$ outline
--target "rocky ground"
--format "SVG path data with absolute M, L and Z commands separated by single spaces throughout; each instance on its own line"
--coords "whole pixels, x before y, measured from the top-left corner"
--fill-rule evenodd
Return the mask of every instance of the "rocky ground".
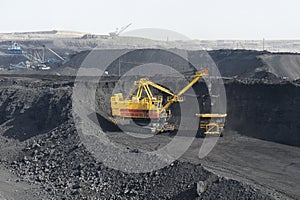
M 29 141 L 24 149 L 19 153 L 19 158 L 10 164 L 14 171 L 23 179 L 35 184 L 41 184 L 43 189 L 48 192 L 53 198 L 68 199 L 197 199 L 271 199 L 271 197 L 260 192 L 251 186 L 232 180 L 219 177 L 207 171 L 200 165 L 195 165 L 185 162 L 180 162 L 176 161 L 169 166 L 154 172 L 142 174 L 128 174 L 118 171 L 110 169 L 101 163 L 96 162 L 95 160 L 80 142 L 75 130 L 74 125 L 71 121 L 67 121 L 56 129 L 42 136 Z

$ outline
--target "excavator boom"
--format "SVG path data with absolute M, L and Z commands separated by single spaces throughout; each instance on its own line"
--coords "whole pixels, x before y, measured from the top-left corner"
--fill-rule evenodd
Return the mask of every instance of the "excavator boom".
M 197 72 L 194 79 L 184 88 L 177 94 L 177 96 L 181 96 L 182 95 L 196 83 L 204 76 L 207 76 L 208 74 L 206 70 L 202 70 L 204 71 Z
M 185 92 L 189 90 L 192 86 L 200 80 L 203 76 L 207 76 L 208 74 L 207 68 L 203 70 L 198 72 L 196 72 L 196 74 L 193 80 L 185 87 L 176 95 L 174 95 L 172 96 L 174 97 L 169 100 L 168 101 L 166 105 L 165 104 L 162 110 L 166 110 L 175 102 L 179 102 L 184 100 L 181 97 Z

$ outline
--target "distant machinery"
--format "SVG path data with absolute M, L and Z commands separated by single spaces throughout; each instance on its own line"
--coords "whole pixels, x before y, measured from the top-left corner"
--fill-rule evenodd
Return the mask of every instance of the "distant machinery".
M 62 64 L 63 63 L 65 62 L 65 58 L 62 57 L 57 53 L 53 50 L 49 48 L 44 45 L 43 44 L 44 50 L 47 49 L 57 57 L 61 60 Z M 53 58 L 48 58 L 51 59 L 53 60 Z
M 28 67 L 45 70 L 47 70 L 51 69 L 50 66 L 46 66 L 49 64 L 61 64 L 65 63 L 66 59 L 61 56 L 53 50 L 43 45 L 42 51 L 41 51 L 37 49 L 35 50 L 31 53 L 25 53 L 24 56 L 30 61 Z M 45 58 L 45 51 L 48 50 L 58 58 L 59 59 L 53 58 Z
M 120 31 L 117 27 L 116 31 L 112 32 L 109 33 L 110 37 L 114 38 L 117 37 L 128 28 L 128 27 L 132 25 L 132 23 L 131 23 L 127 25 L 122 27 L 121 29 L 120 27 Z
M 12 45 L 8 47 L 8 52 L 11 54 L 22 54 L 23 52 L 23 50 L 22 50 L 20 45 L 16 42 L 12 42 L 14 43 Z
M 10 65 L 10 67 L 17 68 L 28 68 L 42 70 L 48 70 L 52 68 L 47 64 L 54 65 L 62 64 L 67 60 L 61 56 L 53 50 L 43 45 L 42 48 L 26 49 L 26 51 L 23 51 L 21 47 L 18 43 L 14 42 L 10 47 L 9 45 L 8 50 L 10 54 L 20 54 L 26 58 L 27 59 L 26 64 L 22 62 L 16 65 Z M 48 50 L 58 58 L 47 58 L 46 60 L 45 53 L 46 50 Z
M 26 63 L 22 62 L 21 62 L 17 64 L 10 64 L 9 69 L 8 67 L 9 70 L 17 68 L 22 69 L 26 69 L 27 68 Z
M 82 39 L 96 39 L 100 36 L 97 35 L 88 33 L 88 34 L 83 35 L 81 38 Z M 108 37 L 108 36 L 107 35 L 107 37 Z

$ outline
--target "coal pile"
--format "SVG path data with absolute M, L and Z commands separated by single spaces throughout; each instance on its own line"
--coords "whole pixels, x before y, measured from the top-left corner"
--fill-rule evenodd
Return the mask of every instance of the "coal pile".
M 80 142 L 72 120 L 68 120 L 57 128 L 44 135 L 30 139 L 27 143 L 26 147 L 20 153 L 19 158 L 11 163 L 11 166 L 18 175 L 24 179 L 31 182 L 42 184 L 43 189 L 49 192 L 54 199 L 197 199 L 271 199 L 270 197 L 261 193 L 252 187 L 243 184 L 237 181 L 225 179 L 217 176 L 207 171 L 200 165 L 193 165 L 188 163 L 176 162 L 160 170 L 149 173 L 139 174 L 128 174 L 107 168 L 103 164 L 96 161 Z
M 238 130 L 240 134 L 261 139 L 296 146 L 300 146 L 300 138 L 299 133 L 300 123 L 299 118 L 300 120 L 300 87 L 296 84 L 287 82 L 278 84 L 268 84 L 259 82 L 253 83 L 245 83 L 237 81 L 225 84 L 227 96 L 227 106 L 228 110 L 227 126 L 234 130 Z
M 130 62 L 149 63 L 153 62 L 158 63 L 166 64 L 181 72 L 184 65 L 186 70 L 188 69 L 185 63 L 182 63 L 181 59 L 171 54 L 170 52 L 174 52 L 185 55 L 186 53 L 186 58 L 192 63 L 201 67 L 208 67 L 212 65 L 212 61 L 217 66 L 220 73 L 223 77 L 247 79 L 261 79 L 266 78 L 271 79 L 272 83 L 281 79 L 293 81 L 300 78 L 300 72 L 299 68 L 300 58 L 300 54 L 290 53 L 273 53 L 265 51 L 241 50 L 224 49 L 208 51 L 184 51 L 176 49 L 163 50 L 159 49 L 130 49 L 127 54 L 116 59 L 112 64 L 118 67 L 120 59 L 122 62 L 121 71 L 125 71 L 135 66 L 133 65 L 129 65 Z M 77 69 L 82 66 L 89 68 L 96 68 L 100 66 L 102 61 L 106 61 L 107 58 L 119 52 L 124 52 L 124 50 L 116 50 L 108 49 L 104 50 L 82 51 L 71 56 L 69 61 L 65 63 L 59 71 L 60 74 L 72 75 L 76 75 Z M 118 74 L 118 69 L 110 73 Z M 206 61 L 203 57 L 209 58 Z
M 64 81 L 57 83 L 52 81 L 33 79 L 12 78 L 12 79 L 5 78 L 1 80 L 1 85 L 2 87 L 0 91 L 1 98 L 0 99 L 1 104 L 0 105 L 0 123 L 9 128 L 5 131 L 4 136 L 22 141 L 39 134 L 44 133 L 54 128 L 59 124 L 63 122 L 69 117 L 71 108 L 71 92 L 72 82 Z

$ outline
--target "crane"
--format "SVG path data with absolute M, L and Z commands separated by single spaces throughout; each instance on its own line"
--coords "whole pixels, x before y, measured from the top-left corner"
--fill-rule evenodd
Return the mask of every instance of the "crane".
M 127 25 L 126 25 L 121 28 L 120 27 L 120 31 L 117 27 L 116 31 L 112 32 L 109 33 L 110 37 L 114 38 L 117 37 L 123 32 L 130 26 L 133 24 L 131 23 Z

